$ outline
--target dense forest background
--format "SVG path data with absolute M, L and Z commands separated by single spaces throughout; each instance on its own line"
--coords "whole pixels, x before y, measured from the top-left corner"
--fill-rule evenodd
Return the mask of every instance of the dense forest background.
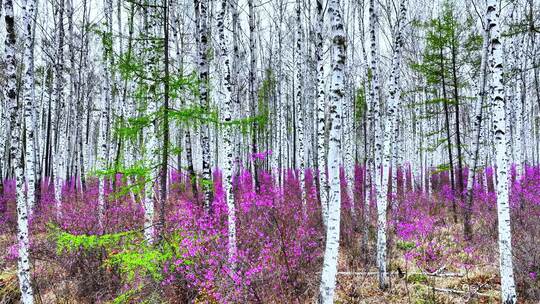
M 452 0 L 271 0 L 103 0 L 0 0 L 0 31 L 3 42 L 0 81 L 0 275 L 0 303 L 244 303 L 504 303 L 535 303 L 540 301 L 540 40 L 540 3 L 534 0 L 493 1 Z

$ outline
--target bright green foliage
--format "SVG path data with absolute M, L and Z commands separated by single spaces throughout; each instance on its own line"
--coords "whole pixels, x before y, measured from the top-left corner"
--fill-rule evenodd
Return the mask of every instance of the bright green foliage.
M 116 68 L 117 68 L 123 80 L 129 80 L 134 78 L 144 73 L 144 64 L 140 58 L 134 57 L 129 51 L 118 56 L 117 64 Z
M 112 179 L 116 178 L 116 174 L 121 174 L 121 178 L 123 182 L 123 186 L 117 187 L 115 192 L 108 195 L 118 199 L 119 198 L 130 193 L 143 193 L 145 184 L 151 182 L 151 176 L 152 168 L 143 161 L 138 161 L 133 165 L 128 167 L 121 164 L 123 163 L 113 164 L 109 167 L 104 169 L 91 171 L 90 174 L 101 177 L 106 177 Z M 129 184 L 127 182 L 129 178 Z
M 184 265 L 191 265 L 193 262 L 184 258 L 185 249 L 179 247 L 183 237 L 178 232 L 168 236 L 167 241 L 162 242 L 156 246 L 148 244 L 144 239 L 141 232 L 137 231 L 130 231 L 100 235 L 75 235 L 61 230 L 57 227 L 50 225 L 51 234 L 56 241 L 57 247 L 57 254 L 68 253 L 102 251 L 104 250 L 107 254 L 103 266 L 112 269 L 116 269 L 123 278 L 129 282 L 133 281 L 136 277 L 149 277 L 158 282 L 162 280 L 162 270 L 165 263 L 175 261 L 182 259 Z M 174 270 L 176 264 L 170 263 L 169 269 Z
M 119 270 L 120 274 L 124 275 L 127 281 L 132 281 L 137 273 L 140 276 L 149 276 L 156 281 L 160 281 L 163 279 L 162 272 L 163 265 L 167 262 L 182 258 L 182 251 L 179 246 L 180 238 L 177 233 L 169 242 L 163 243 L 156 247 L 152 246 L 148 246 L 145 242 L 136 245 L 130 244 L 125 248 L 119 252 L 112 254 L 105 262 L 105 267 L 115 267 Z M 189 260 L 184 260 L 182 264 L 187 265 L 194 263 Z M 170 269 L 174 269 L 174 264 L 172 264 Z
M 129 243 L 142 236 L 139 232 L 129 231 L 110 234 L 99 235 L 75 235 L 61 230 L 57 226 L 49 225 L 51 231 L 51 235 L 55 238 L 57 246 L 57 253 L 60 254 L 64 252 L 72 253 L 81 250 L 89 251 L 99 248 L 118 249 L 122 244 Z

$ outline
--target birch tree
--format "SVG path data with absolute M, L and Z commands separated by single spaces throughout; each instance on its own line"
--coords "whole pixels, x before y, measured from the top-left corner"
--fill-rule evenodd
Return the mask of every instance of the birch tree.
M 464 234 L 467 239 L 472 239 L 472 230 L 470 221 L 471 217 L 473 197 L 473 188 L 478 165 L 482 139 L 482 124 L 483 110 L 486 94 L 487 65 L 489 45 L 489 41 L 487 25 L 485 20 L 482 26 L 482 35 L 483 41 L 481 57 L 481 61 L 479 75 L 478 91 L 475 103 L 475 112 L 473 126 L 474 126 L 473 135 L 474 145 L 472 165 L 469 169 L 469 173 L 467 179 L 467 197 L 466 208 L 464 216 Z
M 317 97 L 316 101 L 317 111 L 317 154 L 318 176 L 319 195 L 322 213 L 323 224 L 326 226 L 327 222 L 328 206 L 327 180 L 326 153 L 326 101 L 325 90 L 323 50 L 324 44 L 323 32 L 324 24 L 324 15 L 323 0 L 317 0 L 316 3 L 317 17 L 316 21 L 315 34 L 316 43 L 315 48 L 317 87 Z
M 237 254 L 236 243 L 236 214 L 234 194 L 232 185 L 234 156 L 233 158 L 233 134 L 232 126 L 228 125 L 232 120 L 232 108 L 233 102 L 231 93 L 232 93 L 230 58 L 229 46 L 231 41 L 228 29 L 231 25 L 230 16 L 228 12 L 232 8 L 228 0 L 222 0 L 220 10 L 217 21 L 217 27 L 219 38 L 220 65 L 222 69 L 222 78 L 220 79 L 219 94 L 221 101 L 222 108 L 221 113 L 222 119 L 225 125 L 222 128 L 223 141 L 225 158 L 223 172 L 223 179 L 227 208 L 228 244 L 228 253 L 229 261 L 233 261 Z M 233 269 L 235 269 L 235 263 L 233 263 Z
M 344 84 L 345 76 L 344 72 L 346 56 L 346 43 L 341 10 L 339 0 L 329 0 L 328 11 L 331 21 L 332 57 L 331 87 L 329 97 L 329 105 L 330 128 L 328 154 L 328 216 L 326 234 L 326 240 L 323 266 L 319 296 L 319 303 L 323 303 L 328 304 L 333 303 L 335 289 L 337 270 L 337 262 L 339 250 L 340 224 L 341 200 L 340 178 L 341 142 L 341 117 L 344 94 Z
M 394 53 L 392 61 L 392 69 L 390 77 L 389 98 L 387 112 L 384 125 L 384 131 L 382 147 L 383 147 L 382 153 L 381 166 L 382 172 L 377 169 L 382 175 L 382 181 L 377 190 L 377 262 L 379 273 L 379 288 L 386 289 L 388 284 L 387 281 L 386 258 L 387 254 L 387 212 L 388 184 L 390 176 L 390 167 L 392 155 L 391 147 L 396 146 L 397 122 L 397 111 L 399 106 L 400 94 L 399 86 L 401 53 L 402 43 L 401 36 L 403 30 L 400 25 L 405 21 L 406 9 L 406 0 L 401 0 L 400 13 L 397 21 L 395 42 L 394 43 Z
M 495 0 L 489 0 L 486 13 L 487 25 L 490 35 L 491 53 L 491 61 L 490 70 L 492 79 L 491 86 L 491 109 L 493 117 L 493 130 L 496 159 L 497 187 L 496 185 L 497 199 L 498 237 L 500 274 L 501 278 L 501 299 L 502 303 L 507 304 L 517 303 L 517 298 L 515 288 L 512 258 L 512 247 L 508 185 L 508 152 L 506 149 L 506 137 L 505 102 L 504 98 L 505 94 L 505 89 L 502 81 L 503 67 L 503 52 L 501 40 L 501 31 L 499 22 L 499 3 Z
M 53 149 L 53 164 L 54 186 L 54 192 L 57 211 L 57 217 L 61 219 L 62 197 L 62 182 L 65 177 L 63 174 L 65 166 L 66 136 L 66 128 L 67 128 L 65 116 L 64 83 L 64 4 L 64 0 L 60 0 L 57 13 L 56 46 L 55 81 L 54 95 L 55 103 L 55 112 L 53 130 L 54 137 L 53 144 L 56 143 Z
M 301 15 L 302 9 L 300 0 L 296 0 L 296 35 L 295 58 L 296 64 L 295 73 L 295 127 L 295 134 L 296 142 L 298 145 L 297 156 L 298 158 L 296 164 L 299 172 L 299 176 L 301 195 L 303 212 L 306 213 L 305 190 L 305 154 L 304 123 L 304 79 L 306 75 L 304 73 L 304 63 L 303 65 L 304 56 L 303 41 L 304 35 Z
M 388 174 L 384 171 L 382 159 L 382 146 L 383 144 L 381 140 L 382 132 L 380 118 L 381 109 L 379 97 L 379 85 L 378 62 L 379 61 L 377 31 L 378 14 L 374 0 L 370 0 L 369 9 L 370 16 L 369 20 L 371 51 L 371 76 L 372 74 L 370 97 L 373 109 L 374 139 L 375 169 L 372 173 L 372 180 L 375 179 L 375 188 L 377 200 L 377 265 L 379 272 L 379 287 L 386 290 L 387 284 L 386 261 L 386 199 L 385 195 L 386 191 L 382 182 L 381 174 L 385 175 Z
M 21 124 L 20 110 L 17 100 L 17 83 L 15 50 L 16 38 L 14 13 L 12 0 L 5 0 L 4 5 L 6 34 L 4 59 L 6 63 L 6 69 L 7 85 L 5 89 L 5 93 L 6 101 L 9 107 L 11 131 L 10 142 L 10 159 L 14 162 L 16 186 L 17 224 L 18 255 L 17 264 L 17 274 L 21 295 L 21 302 L 24 304 L 29 304 L 33 303 L 33 291 L 31 283 L 31 275 L 30 271 L 31 267 L 29 253 L 28 207 L 24 191 L 24 175 L 22 154 L 21 147 L 22 140 L 21 136 L 23 131 Z M 33 3 L 26 2 L 24 9 L 25 21 L 32 11 Z M 25 50 L 25 56 L 31 51 Z M 25 58 L 25 62 L 29 59 Z
M 209 66 L 208 61 L 209 43 L 207 19 L 208 19 L 208 0 L 195 0 L 195 7 L 199 32 L 195 34 L 198 35 L 198 52 L 199 68 L 198 66 L 199 82 L 200 105 L 204 110 L 209 110 L 210 105 L 209 92 Z M 210 211 L 213 198 L 211 183 L 211 170 L 210 147 L 210 131 L 207 124 L 203 124 L 201 127 L 202 165 L 202 176 L 204 188 L 204 206 Z
M 26 132 L 25 167 L 27 179 L 27 194 L 26 192 L 28 210 L 31 214 L 35 204 L 35 187 L 37 174 L 36 173 L 36 163 L 35 128 L 36 124 L 35 119 L 34 82 L 34 60 L 33 27 L 34 9 L 35 5 L 34 0 L 26 0 L 24 3 L 24 10 L 23 14 L 24 32 L 24 91 L 23 95 L 24 105 L 25 131 Z

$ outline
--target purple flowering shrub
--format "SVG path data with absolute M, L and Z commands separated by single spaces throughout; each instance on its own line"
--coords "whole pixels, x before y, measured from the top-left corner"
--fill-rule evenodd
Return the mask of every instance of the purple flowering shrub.
M 294 170 L 282 171 L 283 181 L 276 179 L 276 172 L 257 171 L 257 184 L 249 171 L 243 169 L 232 179 L 236 210 L 237 255 L 229 258 L 228 250 L 227 204 L 220 171 L 214 171 L 214 199 L 210 213 L 203 207 L 201 186 L 182 172 L 170 171 L 168 199 L 165 205 L 165 225 L 161 233 L 163 245 L 147 246 L 142 235 L 144 216 L 141 193 L 136 191 L 137 180 L 119 175 L 105 179 L 105 213 L 101 227 L 98 221 L 98 179 L 88 178 L 83 185 L 80 180 L 69 180 L 63 184 L 60 210 L 55 202 L 53 184 L 46 179 L 40 185 L 39 199 L 30 218 L 31 228 L 31 253 L 36 264 L 35 283 L 41 290 L 54 289 L 55 281 L 70 280 L 75 296 L 89 302 L 105 302 L 124 297 L 136 301 L 158 296 L 172 303 L 195 301 L 207 303 L 287 303 L 311 301 L 317 293 L 324 249 L 324 230 L 317 189 L 319 172 L 307 169 L 305 173 L 305 195 L 301 192 L 299 172 Z M 428 273 L 440 271 L 471 272 L 486 264 L 497 265 L 497 217 L 494 168 L 479 169 L 473 188 L 472 222 L 473 234 L 471 242 L 464 239 L 461 221 L 467 192 L 460 196 L 452 191 L 448 171 L 426 173 L 424 182 L 411 180 L 412 172 L 410 165 L 397 169 L 395 189 L 389 184 L 391 190 L 388 219 L 390 258 L 396 257 L 413 270 Z M 510 191 L 515 274 L 520 296 L 540 301 L 540 167 L 524 166 L 522 175 L 512 168 Z M 342 169 L 341 242 L 340 269 L 347 271 L 363 271 L 374 266 L 374 245 L 376 241 L 376 197 L 374 185 L 370 188 L 372 174 L 360 165 L 354 171 L 354 183 L 348 182 Z M 7 242 L 0 242 L 0 267 L 15 266 L 18 250 L 15 245 L 16 217 L 14 180 L 5 180 L 0 195 L 0 228 Z M 52 236 L 51 226 L 74 239 L 105 239 L 126 233 L 135 233 L 136 237 L 120 241 L 116 244 L 105 243 L 94 246 L 78 245 L 70 250 L 58 250 L 59 239 Z M 431 195 L 424 186 L 429 181 L 432 187 Z M 456 204 L 457 222 L 454 222 L 453 203 Z M 156 205 L 156 223 L 159 219 L 160 206 Z M 147 265 L 135 265 L 138 258 Z M 253 157 L 264 161 L 265 154 Z M 466 182 L 468 172 L 464 170 L 463 177 Z M 131 261 L 121 261 L 125 257 L 131 257 Z M 197 189 L 198 197 L 194 196 L 193 188 Z M 43 271 L 51 267 L 56 271 Z

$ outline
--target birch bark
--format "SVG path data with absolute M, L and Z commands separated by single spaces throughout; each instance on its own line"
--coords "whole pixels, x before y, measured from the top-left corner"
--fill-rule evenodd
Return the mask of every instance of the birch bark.
M 227 11 L 231 8 L 227 0 L 221 0 L 221 9 L 218 15 L 217 24 L 217 28 L 219 37 L 220 65 L 223 71 L 219 89 L 219 96 L 221 100 L 222 109 L 221 113 L 222 119 L 225 124 L 222 128 L 223 141 L 225 158 L 223 172 L 223 180 L 227 206 L 228 246 L 228 256 L 234 270 L 236 268 L 234 260 L 237 254 L 236 239 L 236 215 L 234 195 L 232 184 L 233 174 L 233 130 L 231 125 L 226 125 L 232 121 L 232 112 L 233 106 L 231 77 L 229 45 L 232 43 L 227 29 L 231 26 L 230 15 Z
M 35 202 L 36 164 L 35 127 L 36 125 L 34 91 L 34 65 L 33 24 L 35 0 L 24 0 L 24 11 L 23 15 L 24 31 L 24 90 L 23 94 L 24 106 L 24 112 L 26 139 L 25 160 L 25 167 L 27 179 L 27 192 L 26 195 L 29 214 L 32 212 Z
M 317 15 L 315 33 L 316 44 L 315 48 L 317 85 L 317 155 L 318 174 L 319 194 L 322 213 L 323 224 L 326 226 L 327 222 L 328 206 L 327 180 L 326 153 L 326 107 L 325 92 L 324 69 L 323 51 L 324 43 L 323 35 L 324 19 L 324 15 L 323 0 L 317 0 L 316 5 Z
M 506 129 L 504 91 L 504 86 L 502 81 L 503 67 L 503 56 L 499 20 L 499 2 L 496 0 L 489 0 L 488 2 L 486 15 L 488 27 L 490 32 L 491 52 L 492 59 L 491 66 L 491 74 L 492 78 L 491 89 L 491 104 L 494 126 L 493 130 L 496 159 L 497 187 L 498 235 L 500 273 L 501 279 L 501 302 L 507 304 L 517 303 L 517 298 L 515 288 L 512 259 L 512 250 L 510 217 L 508 183 L 508 152 L 506 148 Z
M 24 191 L 24 177 L 23 162 L 21 152 L 22 133 L 21 120 L 19 115 L 20 111 L 17 101 L 17 83 L 15 51 L 15 46 L 16 42 L 14 13 L 12 0 L 5 0 L 4 4 L 6 33 L 4 58 L 6 65 L 5 74 L 6 72 L 7 84 L 5 90 L 6 102 L 9 106 L 11 130 L 10 143 L 10 158 L 14 163 L 16 186 L 17 220 L 18 255 L 17 272 L 21 294 L 21 302 L 24 304 L 29 304 L 33 303 L 33 291 L 31 283 L 29 248 L 28 213 L 28 209 Z M 30 7 L 25 6 L 25 17 L 28 17 Z
M 341 117 L 344 94 L 344 84 L 345 76 L 344 72 L 346 56 L 346 42 L 340 4 L 340 0 L 329 0 L 328 13 L 331 19 L 332 55 L 332 66 L 331 87 L 329 99 L 330 128 L 328 158 L 329 186 L 328 184 L 329 198 L 327 229 L 325 250 L 319 297 L 319 303 L 329 304 L 333 303 L 335 289 L 339 248 L 341 199 L 340 179 L 341 141 Z

